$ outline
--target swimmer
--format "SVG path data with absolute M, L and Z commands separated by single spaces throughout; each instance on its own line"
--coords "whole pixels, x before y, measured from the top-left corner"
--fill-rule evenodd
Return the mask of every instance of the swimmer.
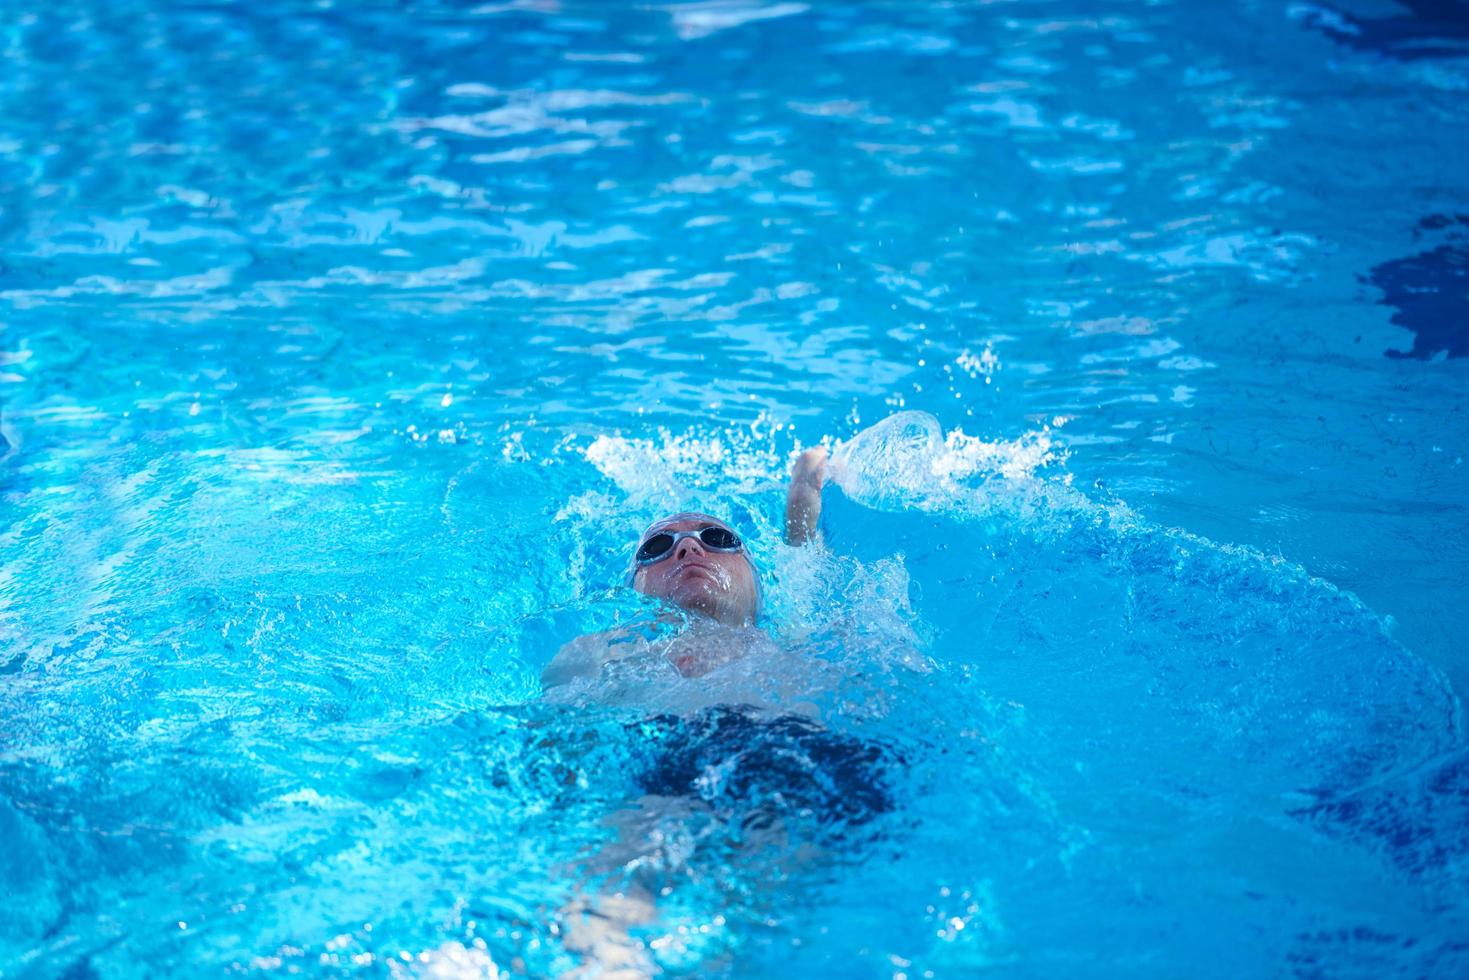
M 726 522 L 709 515 L 686 511 L 657 520 L 642 533 L 632 558 L 629 580 L 636 592 L 665 601 L 672 608 L 659 620 L 667 624 L 681 618 L 674 608 L 688 614 L 685 628 L 672 637 L 650 642 L 637 628 L 624 628 L 581 637 L 564 645 L 542 673 L 542 686 L 548 688 L 599 675 L 610 662 L 661 653 L 684 677 L 696 677 L 771 645 L 769 637 L 756 626 L 762 601 L 758 572 L 741 538 Z M 827 452 L 823 446 L 805 450 L 794 463 L 786 501 L 785 541 L 791 546 L 820 541 L 821 490 L 825 481 Z
M 640 779 L 647 794 L 636 806 L 608 817 L 618 839 L 588 861 L 582 872 L 592 877 L 611 877 L 610 889 L 579 890 L 561 913 L 567 949 L 583 956 L 583 967 L 571 975 L 610 978 L 647 977 L 659 972 L 633 931 L 656 920 L 656 896 L 666 886 L 658 869 L 676 866 L 682 860 L 662 854 L 670 842 L 687 838 L 689 826 L 712 813 L 694 790 L 709 759 L 741 756 L 758 775 L 778 775 L 800 757 L 838 758 L 842 741 L 811 721 L 787 716 L 766 725 L 751 709 L 722 706 L 704 710 L 691 718 L 660 716 L 644 722 L 671 747 L 661 764 Z M 544 689 L 598 677 L 611 662 L 641 657 L 665 659 L 684 677 L 699 677 L 737 659 L 778 648 L 757 624 L 761 605 L 759 574 L 740 536 L 726 522 L 707 514 L 682 512 L 657 520 L 641 534 L 630 563 L 629 582 L 637 592 L 663 601 L 671 608 L 659 620 L 685 624 L 673 636 L 650 640 L 638 629 L 613 630 L 578 638 L 563 646 L 542 674 Z M 821 490 L 826 478 L 827 449 L 817 446 L 802 453 L 794 463 L 786 501 L 785 541 L 794 547 L 820 541 Z M 834 785 L 855 787 L 848 798 L 804 801 L 843 814 L 855 807 L 884 808 L 860 783 L 863 766 L 877 763 L 869 748 L 858 746 L 859 760 L 846 762 L 850 774 Z M 762 838 L 752 825 L 744 831 L 748 847 Z M 779 823 L 765 824 L 765 835 L 780 835 Z

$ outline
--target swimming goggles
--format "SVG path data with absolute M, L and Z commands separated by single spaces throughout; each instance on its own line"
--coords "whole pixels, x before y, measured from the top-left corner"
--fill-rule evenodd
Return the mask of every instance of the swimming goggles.
M 660 532 L 649 537 L 639 547 L 635 556 L 635 565 L 645 567 L 659 562 L 672 555 L 678 540 L 689 537 L 697 537 L 703 546 L 712 552 L 735 553 L 742 551 L 743 547 L 741 539 L 726 527 L 709 526 L 696 531 Z

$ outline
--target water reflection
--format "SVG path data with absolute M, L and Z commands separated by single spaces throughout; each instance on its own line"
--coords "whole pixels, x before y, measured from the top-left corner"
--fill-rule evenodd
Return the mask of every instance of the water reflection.
M 1461 58 L 1469 54 L 1469 6 L 1458 0 L 1399 0 L 1397 6 L 1407 9 L 1405 13 L 1394 11 L 1385 15 L 1371 8 L 1363 12 L 1333 4 L 1295 3 L 1288 8 L 1290 16 L 1322 31 L 1339 44 L 1401 60 Z
M 1381 302 L 1395 308 L 1391 322 L 1414 332 L 1410 350 L 1388 349 L 1385 355 L 1391 358 L 1431 359 L 1439 356 L 1454 357 L 1469 356 L 1469 324 L 1464 315 L 1469 306 L 1469 215 L 1429 215 L 1419 222 L 1418 233 L 1448 238 L 1448 243 L 1414 255 L 1381 263 L 1373 268 L 1365 279 L 1382 292 Z

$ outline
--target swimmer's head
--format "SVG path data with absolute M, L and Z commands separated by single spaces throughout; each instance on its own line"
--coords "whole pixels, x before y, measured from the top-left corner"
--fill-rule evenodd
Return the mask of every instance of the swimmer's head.
M 753 623 L 759 611 L 760 593 L 757 573 L 742 540 L 726 523 L 708 515 L 696 513 L 679 513 L 653 523 L 641 535 L 633 561 L 631 583 L 638 592 L 666 600 L 692 612 L 700 613 L 728 625 L 747 625 Z

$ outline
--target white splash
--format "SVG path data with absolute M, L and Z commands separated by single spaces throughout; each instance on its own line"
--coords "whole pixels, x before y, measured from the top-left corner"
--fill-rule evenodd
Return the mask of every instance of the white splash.
M 936 417 L 916 410 L 894 414 L 840 444 L 833 453 L 829 470 L 830 476 L 852 500 L 880 509 L 898 503 L 932 509 L 968 499 L 971 504 L 991 502 L 1007 493 L 1016 500 L 1045 485 L 1069 486 L 1069 473 L 1051 481 L 1045 471 L 1061 462 L 1062 455 L 1054 445 L 1050 426 L 1023 434 L 1016 439 L 991 441 L 968 435 L 957 427 L 945 435 Z M 987 493 L 977 496 L 972 492 L 983 488 Z
M 660 428 L 655 439 L 629 438 L 619 435 L 599 435 L 582 452 L 586 459 L 633 499 L 685 490 L 708 489 L 716 485 L 745 492 L 783 478 L 788 454 L 777 448 L 774 436 L 778 429 L 764 427 L 759 419 L 750 429 L 705 433 L 694 431 L 678 434 Z

